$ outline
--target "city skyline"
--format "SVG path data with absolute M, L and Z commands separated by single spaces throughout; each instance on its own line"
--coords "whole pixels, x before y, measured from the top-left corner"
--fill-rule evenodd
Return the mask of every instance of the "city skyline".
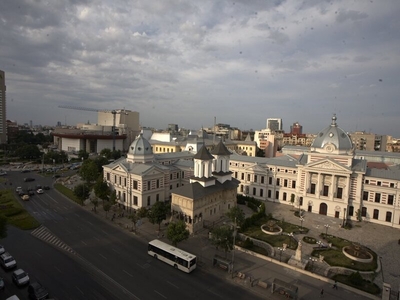
M 215 116 L 218 123 L 225 123 L 243 129 L 263 130 L 267 118 L 282 118 L 286 133 L 292 123 L 299 122 L 303 127 L 304 132 L 315 133 L 328 126 L 333 112 L 338 115 L 338 126 L 349 132 L 362 131 L 398 137 L 399 113 L 397 81 L 400 61 L 398 51 L 400 22 L 396 19 L 400 9 L 399 1 L 329 1 L 277 1 L 269 3 L 258 1 L 213 2 L 209 1 L 195 2 L 165 1 L 158 3 L 139 1 L 93 1 L 54 3 L 7 0 L 0 5 L 1 35 L 0 67 L 5 73 L 7 92 L 7 118 L 22 123 L 30 122 L 54 125 L 59 121 L 63 124 L 74 125 L 79 122 L 96 123 L 97 113 L 60 109 L 60 104 L 99 109 L 127 109 L 140 112 L 140 124 L 145 127 L 164 128 L 171 122 L 192 130 L 213 125 Z

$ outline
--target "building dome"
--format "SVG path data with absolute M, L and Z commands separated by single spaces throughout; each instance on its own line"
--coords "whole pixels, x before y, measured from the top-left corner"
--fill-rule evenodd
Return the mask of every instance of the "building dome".
M 351 140 L 345 131 L 338 127 L 336 121 L 337 120 L 336 115 L 333 115 L 331 125 L 326 128 L 320 132 L 318 134 L 311 146 L 311 150 L 315 151 L 322 152 L 347 153 L 351 153 L 353 150 L 353 145 Z
M 151 161 L 154 157 L 151 145 L 148 141 L 148 140 L 143 137 L 142 132 L 131 144 L 129 148 L 127 156 L 128 160 L 130 160 L 138 162 L 144 162 Z

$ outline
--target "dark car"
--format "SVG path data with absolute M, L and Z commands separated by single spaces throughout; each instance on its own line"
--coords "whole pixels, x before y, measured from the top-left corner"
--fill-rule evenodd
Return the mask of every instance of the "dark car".
M 28 193 L 29 196 L 31 196 L 35 195 L 35 192 L 33 190 L 29 190 Z
M 45 185 L 44 187 L 43 185 L 43 190 L 50 190 L 50 186 Z
M 26 178 L 24 178 L 24 182 L 30 182 L 36 180 L 34 178 L 28 177 Z
M 28 173 L 31 171 L 29 169 L 25 169 L 20 172 L 22 173 Z
M 28 287 L 28 294 L 30 299 L 34 299 L 36 300 L 43 299 L 47 299 L 48 297 L 48 293 L 46 289 L 38 282 L 32 282 Z

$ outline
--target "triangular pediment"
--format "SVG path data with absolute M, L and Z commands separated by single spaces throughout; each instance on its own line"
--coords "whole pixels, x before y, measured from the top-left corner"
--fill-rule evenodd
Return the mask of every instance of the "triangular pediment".
M 142 173 L 143 176 L 147 176 L 151 175 L 162 174 L 160 173 L 164 174 L 164 172 L 159 168 L 153 165 L 153 166 L 149 168 Z
M 122 165 L 120 164 L 115 165 L 112 169 L 113 171 L 118 172 L 122 172 L 126 173 L 128 172 L 126 168 Z
M 326 158 L 328 159 L 324 159 L 310 163 L 305 165 L 305 169 L 310 170 L 320 170 L 322 169 L 334 171 L 351 172 L 350 168 L 346 167 L 347 166 L 342 165 L 336 161 Z
M 266 174 L 269 172 L 266 169 L 257 164 L 254 164 L 244 169 L 247 171 L 252 171 L 256 173 L 262 173 Z

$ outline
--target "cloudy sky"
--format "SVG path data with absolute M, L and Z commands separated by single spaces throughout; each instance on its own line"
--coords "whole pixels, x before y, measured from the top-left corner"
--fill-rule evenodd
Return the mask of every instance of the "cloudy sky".
M 72 125 L 82 122 L 96 123 L 97 113 L 58 108 L 63 105 L 101 109 L 115 109 L 124 108 L 140 112 L 141 126 L 164 128 L 171 122 L 185 128 L 196 129 L 213 126 L 215 116 L 218 123 L 226 123 L 241 129 L 264 129 L 267 118 L 283 118 L 284 131 L 289 131 L 290 123 L 299 122 L 305 132 L 315 133 L 329 125 L 333 113 L 337 114 L 339 126 L 349 132 L 358 130 L 400 137 L 400 0 L 335 0 L 331 1 L 315 0 L 239 0 L 227 1 L 203 0 L 199 1 L 183 0 L 68 0 L 60 1 L 38 0 L 1 0 L 0 5 L 0 69 L 6 72 L 7 98 L 7 118 L 23 123 L 55 125 L 57 121 Z

